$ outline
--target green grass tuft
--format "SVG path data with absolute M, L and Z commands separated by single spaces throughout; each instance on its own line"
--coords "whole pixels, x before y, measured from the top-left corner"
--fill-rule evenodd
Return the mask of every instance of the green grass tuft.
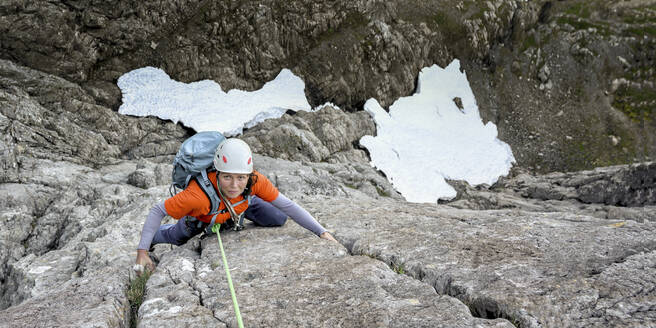
M 406 273 L 404 268 L 402 264 L 398 264 L 392 263 L 392 267 L 393 271 L 397 273 L 398 274 L 404 274 Z
M 137 327 L 138 310 L 143 302 L 145 290 L 146 283 L 152 273 L 148 270 L 144 270 L 146 271 L 140 276 L 138 276 L 130 282 L 130 284 L 126 293 L 130 306 L 131 310 L 130 327 Z

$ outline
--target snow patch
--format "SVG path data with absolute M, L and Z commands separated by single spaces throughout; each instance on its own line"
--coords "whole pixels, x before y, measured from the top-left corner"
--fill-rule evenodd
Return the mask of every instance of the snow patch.
M 464 180 L 473 185 L 486 184 L 490 185 L 497 181 L 500 176 L 507 175 L 515 159 L 509 146 L 498 139 L 496 126 L 490 122 L 483 124 L 474 96 L 465 73 L 460 72 L 460 62 L 456 60 L 443 69 L 436 65 L 422 69 L 420 73 L 416 93 L 412 96 L 400 98 L 390 106 L 388 114 L 375 99 L 369 99 L 365 104 L 365 109 L 375 121 L 377 128 L 377 136 L 363 136 L 359 142 L 369 151 L 372 159 L 371 164 L 385 173 L 391 183 L 410 202 L 433 203 L 440 199 L 453 199 L 457 193 L 444 179 Z
M 249 128 L 268 118 L 278 118 L 288 110 L 296 111 L 303 110 L 307 111 L 312 110 L 304 94 L 305 83 L 288 69 L 283 69 L 273 81 L 268 82 L 260 89 L 252 92 L 235 89 L 224 92 L 218 83 L 208 80 L 189 83 L 184 83 L 173 80 L 161 68 L 145 67 L 128 72 L 119 78 L 117 84 L 122 92 L 122 103 L 118 113 L 137 116 L 153 116 L 178 122 L 199 132 L 204 131 L 218 131 L 230 136 L 241 134 L 244 128 Z

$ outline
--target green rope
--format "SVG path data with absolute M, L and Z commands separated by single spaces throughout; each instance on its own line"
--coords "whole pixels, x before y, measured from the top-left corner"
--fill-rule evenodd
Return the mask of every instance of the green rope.
M 216 233 L 218 241 L 222 256 L 224 266 L 226 273 L 229 286 L 233 302 L 233 305 L 235 312 L 239 328 L 243 328 L 243 324 L 238 304 L 231 277 L 226 257 L 220 236 L 220 224 L 215 224 L 212 228 L 212 232 Z

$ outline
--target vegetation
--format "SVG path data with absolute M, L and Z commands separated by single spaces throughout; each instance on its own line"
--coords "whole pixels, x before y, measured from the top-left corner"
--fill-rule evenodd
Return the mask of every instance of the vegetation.
M 586 30 L 591 28 L 596 29 L 598 34 L 605 36 L 609 36 L 612 34 L 608 23 L 602 22 L 592 22 L 588 20 L 582 19 L 579 17 L 561 16 L 555 21 L 561 25 L 567 24 L 573 27 L 577 30 Z
M 605 122 L 597 121 L 590 125 L 582 125 L 577 130 L 578 134 L 573 135 L 573 139 L 563 143 L 563 159 L 569 170 L 580 170 L 626 163 L 631 162 L 638 155 L 635 138 L 629 130 L 628 132 L 621 122 L 611 120 Z M 605 131 L 596 130 L 592 126 L 605 126 Z M 615 137 L 617 141 L 617 145 L 612 145 L 611 135 Z
M 379 196 L 386 197 L 390 197 L 390 193 L 386 191 L 380 187 L 376 186 L 376 190 Z
M 351 189 L 356 189 L 356 190 L 358 189 L 357 186 L 353 185 L 354 184 L 345 183 L 345 186 Z
M 652 36 L 652 37 L 656 36 L 656 25 L 647 25 L 643 26 L 633 26 L 624 31 L 628 34 L 636 36 L 641 38 L 645 36 Z
M 565 10 L 565 13 L 576 16 L 584 18 L 590 18 L 590 5 L 588 1 L 581 1 L 571 5 L 570 7 Z
M 362 30 L 368 25 L 369 21 L 364 15 L 359 12 L 354 11 L 346 14 L 346 15 L 336 28 L 330 27 L 315 38 L 315 43 L 320 44 L 329 41 L 338 41 L 344 39 L 345 35 L 355 34 L 358 40 L 364 39 L 365 35 Z
M 400 264 L 392 263 L 392 267 L 393 271 L 397 273 L 398 274 L 405 274 L 405 270 L 403 264 Z
M 654 106 L 656 106 L 656 90 L 652 89 L 639 89 L 624 85 L 616 91 L 613 103 L 613 107 L 619 109 L 635 122 L 650 121 L 653 119 Z
M 451 44 L 461 42 L 466 39 L 467 31 L 464 25 L 456 19 L 456 17 L 445 11 L 439 11 L 434 15 L 433 15 L 429 21 L 437 25 L 440 31 L 443 31 L 443 35 L 445 36 L 447 42 Z
M 130 306 L 131 310 L 130 325 L 133 328 L 137 326 L 138 311 L 143 301 L 145 290 L 146 283 L 152 273 L 146 269 L 142 275 L 137 277 L 131 281 L 126 293 Z
M 526 50 L 530 48 L 537 48 L 538 46 L 538 44 L 536 40 L 535 35 L 531 33 L 526 38 L 525 37 L 519 52 L 523 52 Z

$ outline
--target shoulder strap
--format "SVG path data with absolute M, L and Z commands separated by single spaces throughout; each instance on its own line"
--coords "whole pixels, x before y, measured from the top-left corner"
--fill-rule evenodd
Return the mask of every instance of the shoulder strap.
M 218 195 L 217 191 L 209 178 L 205 169 L 201 171 L 201 174 L 196 176 L 195 178 L 198 184 L 201 188 L 208 198 L 210 202 L 210 212 L 207 214 L 210 215 L 217 214 L 220 206 L 221 200 Z

